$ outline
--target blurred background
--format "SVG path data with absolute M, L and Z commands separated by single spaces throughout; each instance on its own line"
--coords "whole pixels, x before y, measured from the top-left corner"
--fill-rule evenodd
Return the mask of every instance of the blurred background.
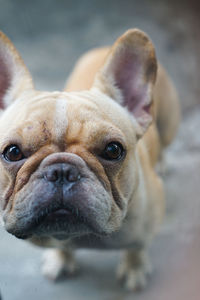
M 21 54 L 35 81 L 36 88 L 48 90 L 58 90 L 63 88 L 65 81 L 78 57 L 84 52 L 93 47 L 112 44 L 116 38 L 129 28 L 137 27 L 148 33 L 155 45 L 158 58 L 165 67 L 172 78 L 179 92 L 182 112 L 182 121 L 177 138 L 166 154 L 168 172 L 165 176 L 167 204 L 167 214 L 160 233 L 155 240 L 151 248 L 151 255 L 154 265 L 154 272 L 145 290 L 134 295 L 126 292 L 120 287 L 115 278 L 115 271 L 120 254 L 116 252 L 103 252 L 82 250 L 77 253 L 77 258 L 80 268 L 78 277 L 56 284 L 52 284 L 42 277 L 40 270 L 42 250 L 17 239 L 0 229 L 0 289 L 4 300 L 38 299 L 61 300 L 71 299 L 104 300 L 125 300 L 129 299 L 154 300 L 185 299 L 198 300 L 200 292 L 200 135 L 200 31 L 200 7 L 198 1 L 142 0 L 104 0 L 98 1 L 36 0 L 32 1 L 22 0 L 0 0 L 0 29 L 9 36 Z

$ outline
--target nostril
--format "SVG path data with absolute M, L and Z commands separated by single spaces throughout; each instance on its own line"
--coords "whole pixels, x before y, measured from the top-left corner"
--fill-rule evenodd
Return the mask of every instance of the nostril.
M 79 180 L 80 180 L 81 176 L 77 169 L 70 169 L 72 170 L 68 170 L 65 175 L 66 180 L 69 182 L 75 182 Z
M 48 181 L 54 182 L 58 180 L 59 176 L 58 171 L 56 170 L 49 170 L 51 171 L 47 171 L 45 174 L 45 177 L 47 180 Z

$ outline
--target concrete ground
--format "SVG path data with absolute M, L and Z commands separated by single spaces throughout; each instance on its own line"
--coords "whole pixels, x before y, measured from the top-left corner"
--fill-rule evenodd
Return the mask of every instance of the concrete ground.
M 119 256 L 119 252 L 103 252 L 83 250 L 77 253 L 77 259 L 79 263 L 79 273 L 77 277 L 55 284 L 49 282 L 40 275 L 41 256 L 42 250 L 17 239 L 0 229 L 0 289 L 4 300 L 40 299 L 61 300 L 71 299 L 76 300 L 126 300 L 130 299 L 153 300 L 185 299 L 198 300 L 200 292 L 200 145 L 200 103 L 199 94 L 200 90 L 199 79 L 199 36 L 198 3 L 194 1 L 184 1 L 136 0 L 122 1 L 118 0 L 70 1 L 52 1 L 0 0 L 0 29 L 10 37 L 17 47 L 33 75 L 37 88 L 53 90 L 62 88 L 66 78 L 80 54 L 93 47 L 110 44 L 128 28 L 137 27 L 147 32 L 151 37 L 157 49 L 157 56 L 166 68 L 173 79 L 179 91 L 183 115 L 179 133 L 175 142 L 168 150 L 166 155 L 168 171 L 165 177 L 167 201 L 167 215 L 160 234 L 155 240 L 151 248 L 151 255 L 154 266 L 154 272 L 145 290 L 135 294 L 125 292 L 116 281 L 114 275 Z

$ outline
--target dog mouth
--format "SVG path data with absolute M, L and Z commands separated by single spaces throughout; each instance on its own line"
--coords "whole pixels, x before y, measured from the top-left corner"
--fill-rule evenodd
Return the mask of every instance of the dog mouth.
M 14 230 L 14 232 L 10 232 L 18 238 L 22 239 L 26 239 L 31 237 L 35 235 L 36 236 L 52 236 L 59 239 L 64 239 L 72 237 L 78 236 L 89 233 L 93 231 L 92 225 L 88 219 L 82 214 L 78 208 L 70 206 L 66 207 L 57 207 L 51 208 L 41 209 L 39 213 L 33 215 L 29 220 L 24 222 L 24 225 L 19 232 L 19 230 Z
M 69 208 L 58 208 L 50 212 L 47 211 L 46 215 L 43 215 L 36 220 L 36 222 L 39 225 L 46 222 L 46 223 L 61 222 L 66 221 L 66 220 L 71 223 L 73 223 L 78 221 L 81 219 L 83 222 L 83 218 L 80 214 L 78 209 L 74 210 L 76 209 L 71 208 L 67 207 Z
M 15 205 L 12 213 L 5 212 L 4 217 L 5 229 L 17 238 L 26 239 L 33 237 L 43 237 L 61 239 L 63 240 L 77 238 L 91 233 L 96 234 L 102 234 L 107 233 L 107 229 L 106 225 L 110 216 L 110 210 L 105 210 L 105 202 L 107 205 L 107 194 L 104 190 L 101 185 L 97 186 L 85 179 L 84 181 L 79 182 L 78 189 L 76 185 L 73 189 L 70 189 L 64 185 L 59 185 L 55 187 L 55 184 L 48 184 L 40 180 L 35 182 L 33 189 L 35 193 L 27 194 L 23 195 L 15 200 Z

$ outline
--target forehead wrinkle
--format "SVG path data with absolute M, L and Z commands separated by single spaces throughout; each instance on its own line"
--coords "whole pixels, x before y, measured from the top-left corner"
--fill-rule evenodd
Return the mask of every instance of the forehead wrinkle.
M 53 122 L 54 141 L 57 142 L 59 142 L 61 138 L 65 137 L 67 129 L 68 124 L 67 113 L 67 99 L 65 98 L 58 98 L 56 101 Z
M 67 145 L 77 144 L 81 144 L 88 148 L 96 146 L 113 136 L 116 139 L 122 136 L 121 131 L 114 125 L 110 121 L 105 112 L 100 110 L 96 104 L 90 99 L 84 98 L 85 94 L 81 97 L 81 92 L 79 95 L 75 95 L 72 93 L 68 103 L 68 122 L 69 122 L 67 130 Z

